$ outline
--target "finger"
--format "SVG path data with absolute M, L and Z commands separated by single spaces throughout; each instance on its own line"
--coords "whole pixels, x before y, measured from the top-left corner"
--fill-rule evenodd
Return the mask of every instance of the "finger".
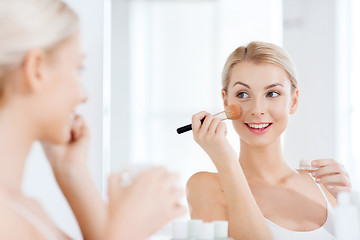
M 79 119 L 78 115 L 75 114 L 73 117 L 72 121 L 71 122 L 71 140 L 75 141 L 77 139 L 78 131 L 79 131 L 78 128 L 79 128 L 78 119 Z
M 338 163 L 333 159 L 315 159 L 317 160 L 313 160 L 311 163 L 312 166 L 316 167 L 320 168 L 318 167 L 323 167 L 328 165 Z
M 201 126 L 199 131 L 199 135 L 203 136 L 207 134 L 209 130 L 209 127 L 214 118 L 214 116 L 210 114 L 208 114 L 205 118 Z
M 166 176 L 162 177 L 157 184 L 161 184 L 164 188 L 165 189 L 168 191 L 173 189 L 176 188 L 177 184 L 178 183 L 180 178 L 179 174 L 175 173 L 167 173 Z
M 343 167 L 341 165 L 337 164 L 332 164 L 322 167 L 319 168 L 313 171 L 312 174 L 313 177 L 320 177 L 328 175 L 338 174 L 342 174 L 347 175 L 347 173 Z
M 221 121 L 221 119 L 217 117 L 214 117 L 209 127 L 208 132 L 208 133 L 212 135 L 215 134 L 216 130 L 218 126 Z
M 85 131 L 87 127 L 84 118 L 80 115 L 76 114 L 73 120 L 72 127 L 72 131 L 74 139 L 75 140 L 79 139 L 80 138 L 84 135 L 84 129 Z
M 85 120 L 81 115 L 79 121 L 79 129 L 80 127 L 79 136 L 77 137 L 81 138 L 85 137 L 89 137 L 90 135 L 89 127 L 88 126 Z
M 345 186 L 349 186 L 350 184 L 350 180 L 347 176 L 340 174 L 336 174 L 334 175 L 330 175 L 324 176 L 320 178 L 316 178 L 316 182 L 320 183 L 320 182 L 325 185 L 334 185 Z
M 176 204 L 174 208 L 170 217 L 172 218 L 170 220 L 178 217 L 183 215 L 187 213 L 187 209 L 183 206 L 179 204 Z
M 331 185 L 327 185 L 329 186 L 325 186 L 329 191 L 338 193 L 339 192 L 351 192 L 351 186 L 343 186 Z
M 227 130 L 226 123 L 224 122 L 220 122 L 216 130 L 216 133 L 224 133 L 226 136 Z
M 173 189 L 173 190 L 171 194 L 173 195 L 171 197 L 173 202 L 177 202 L 182 198 L 183 198 L 185 194 L 185 190 L 181 188 L 177 188 Z
M 203 119 L 208 115 L 210 114 L 204 111 L 201 112 L 200 112 L 192 116 L 192 129 L 194 133 L 197 133 L 199 131 L 202 124 L 201 121 Z
M 168 172 L 166 168 L 162 166 L 158 166 L 160 167 L 153 167 L 143 171 L 143 172 L 140 173 L 134 178 L 147 181 L 150 183 L 153 182 L 163 181 L 162 180 L 166 175 L 167 177 Z

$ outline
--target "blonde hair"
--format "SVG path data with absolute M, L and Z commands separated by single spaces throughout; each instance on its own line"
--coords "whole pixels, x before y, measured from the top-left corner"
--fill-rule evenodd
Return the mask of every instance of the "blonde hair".
M 0 88 L 0 100 L 4 97 L 6 89 L 5 76 L 8 72 L 19 67 L 22 63 L 28 51 L 35 49 L 40 49 L 49 50 L 56 45 L 67 38 L 78 30 L 79 26 L 79 20 L 77 16 L 65 3 L 60 0 L 0 0 Z
M 223 69 L 222 76 L 222 86 L 224 90 L 227 90 L 232 70 L 236 64 L 246 61 L 251 62 L 256 64 L 265 63 L 273 64 L 283 69 L 288 75 L 293 89 L 298 88 L 298 83 L 296 75 L 296 70 L 294 65 L 288 54 L 280 47 L 271 43 L 259 42 L 254 41 L 250 43 L 246 46 L 241 46 L 236 49 L 231 53 L 226 62 Z

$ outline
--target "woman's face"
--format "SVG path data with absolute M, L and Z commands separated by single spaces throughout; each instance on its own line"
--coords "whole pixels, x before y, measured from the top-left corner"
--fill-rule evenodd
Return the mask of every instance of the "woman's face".
M 288 75 L 283 69 L 271 64 L 256 64 L 249 62 L 242 62 L 235 65 L 231 73 L 227 91 L 223 90 L 224 105 L 236 104 L 240 106 L 242 113 L 241 117 L 233 122 L 234 127 L 240 137 L 240 140 L 246 142 L 247 144 L 259 147 L 268 145 L 276 141 L 286 128 L 289 115 L 295 112 L 297 107 L 298 93 L 297 89 L 293 90 Z
M 83 55 L 81 51 L 79 32 L 66 40 L 57 47 L 50 54 L 47 66 L 46 82 L 43 93 L 41 96 L 42 100 L 41 109 L 44 113 L 41 117 L 43 133 L 42 134 L 41 139 L 55 143 L 63 143 L 69 140 L 71 136 L 70 132 L 72 120 L 75 111 L 75 107 L 81 102 L 85 102 L 87 97 L 80 80 L 80 73 L 83 63 Z

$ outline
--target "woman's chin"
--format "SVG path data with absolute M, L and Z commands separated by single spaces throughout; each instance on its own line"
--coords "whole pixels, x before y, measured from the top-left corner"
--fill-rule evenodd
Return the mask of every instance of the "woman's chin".
M 270 141 L 266 139 L 255 139 L 257 140 L 253 139 L 246 139 L 248 140 L 243 139 L 243 141 L 247 143 L 247 145 L 257 148 L 263 148 L 268 146 L 272 144 L 273 142 L 274 141 Z

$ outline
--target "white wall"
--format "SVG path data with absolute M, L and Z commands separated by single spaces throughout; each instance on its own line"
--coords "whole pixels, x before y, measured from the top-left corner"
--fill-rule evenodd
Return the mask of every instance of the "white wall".
M 323 0 L 319 1 L 303 0 L 294 0 L 290 1 L 284 1 L 284 46 L 297 66 L 300 90 L 300 100 L 299 108 L 289 125 L 285 139 L 285 147 L 287 159 L 296 166 L 301 157 L 309 158 L 326 157 L 335 157 L 335 99 L 333 96 L 335 88 L 335 63 L 334 59 L 335 53 L 335 5 L 333 0 Z
M 85 70 L 82 77 L 84 85 L 87 91 L 89 99 L 85 105 L 79 108 L 79 112 L 84 115 L 91 130 L 91 139 L 89 159 L 89 167 L 98 189 L 102 190 L 103 179 L 102 168 L 102 108 L 102 61 L 103 53 L 102 44 L 103 4 L 103 0 L 68 0 L 69 4 L 77 11 L 80 16 L 82 24 L 83 50 L 86 56 L 85 63 Z M 38 143 L 36 143 L 32 150 L 27 163 L 23 183 L 24 191 L 29 195 L 39 200 L 53 221 L 74 239 L 82 239 L 80 232 L 72 213 L 62 194 L 57 186 L 45 157 Z
M 346 17 L 350 15 L 348 1 L 326 0 L 284 0 L 283 8 L 284 16 L 284 46 L 294 61 L 298 71 L 300 94 L 299 108 L 291 120 L 284 139 L 286 156 L 292 166 L 297 167 L 299 161 L 302 157 L 311 159 L 320 158 L 333 158 L 347 165 L 349 172 L 351 168 L 349 156 L 350 150 L 350 129 L 349 92 L 350 85 L 349 72 L 347 61 L 349 61 L 348 27 L 349 23 Z

